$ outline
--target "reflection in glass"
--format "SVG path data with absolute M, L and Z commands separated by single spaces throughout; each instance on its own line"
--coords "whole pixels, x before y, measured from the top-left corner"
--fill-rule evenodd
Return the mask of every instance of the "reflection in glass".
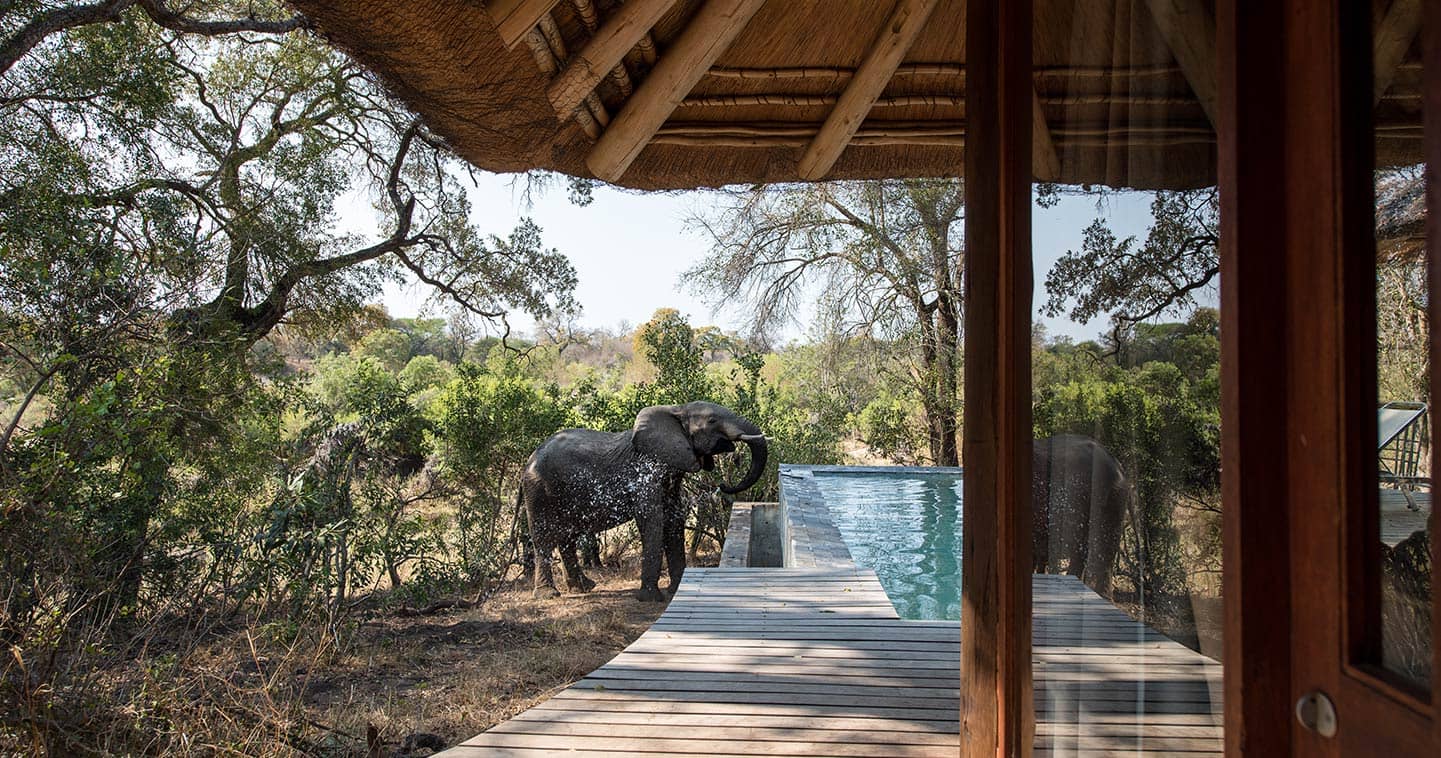
M 1387 35 L 1395 44 L 1378 46 L 1376 53 L 1374 130 L 1376 138 L 1375 223 L 1376 253 L 1379 523 L 1381 665 L 1423 687 L 1431 678 L 1431 576 L 1428 523 L 1431 506 L 1431 458 L 1428 256 L 1425 233 L 1427 211 L 1423 157 L 1421 48 L 1418 17 L 1407 33 Z M 1378 23 L 1399 27 L 1392 13 Z
M 1215 184 L 1214 79 L 1186 53 L 1215 43 L 1186 37 L 1211 26 L 1176 17 L 1167 3 L 1073 1 L 1037 5 L 1035 47 L 1037 207 L 1032 211 L 1037 313 L 1033 343 L 1034 493 L 1034 665 L 1037 719 L 1036 751 L 1071 754 L 1171 753 L 1218 754 L 1222 751 L 1220 494 L 1219 197 Z

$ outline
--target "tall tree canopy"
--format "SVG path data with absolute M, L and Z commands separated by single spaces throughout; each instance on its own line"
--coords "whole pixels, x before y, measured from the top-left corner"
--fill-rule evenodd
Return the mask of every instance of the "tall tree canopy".
M 711 255 L 685 274 L 685 282 L 716 305 L 728 305 L 742 313 L 752 334 L 767 335 L 793 321 L 802 306 L 816 302 L 820 325 L 835 332 L 858 334 L 903 345 L 909 359 L 906 373 L 919 395 L 926 415 L 932 461 L 940 465 L 957 465 L 959 343 L 962 312 L 962 227 L 965 188 L 953 178 L 758 186 L 717 192 L 708 206 L 692 215 L 691 222 L 709 236 Z
M 543 246 L 537 226 L 526 220 L 506 239 L 484 237 L 468 220 L 469 202 L 456 178 L 457 159 L 355 64 L 316 39 L 278 3 L 186 3 L 183 13 L 155 0 L 78 5 L 26 2 L 12 4 L 3 17 L 0 92 L 0 336 L 9 358 L 26 363 L 38 383 L 62 368 L 71 383 L 115 351 L 117 339 L 166 335 L 187 343 L 251 345 L 282 323 L 305 324 L 355 310 L 385 282 L 409 272 L 475 314 L 498 320 L 511 308 L 542 316 L 573 308 L 574 271 L 563 257 Z

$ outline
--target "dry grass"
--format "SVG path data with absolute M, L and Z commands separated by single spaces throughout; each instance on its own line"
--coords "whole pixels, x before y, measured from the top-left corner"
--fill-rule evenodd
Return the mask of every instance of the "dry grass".
M 664 611 L 664 604 L 642 603 L 632 596 L 640 581 L 634 560 L 620 568 L 587 569 L 598 586 L 590 594 L 533 600 L 528 582 L 514 579 L 498 588 L 478 608 L 407 617 L 384 607 L 342 625 L 339 642 L 323 622 L 297 627 L 284 621 L 257 621 L 149 636 L 146 642 L 111 650 L 91 646 L 65 654 L 71 673 L 25 698 L 16 697 L 15 686 L 30 679 L 16 654 L 1 676 L 7 696 L 0 725 L 0 755 L 341 756 L 424 756 L 433 748 L 455 744 L 538 703 L 610 659 L 645 630 Z
M 400 745 L 409 734 L 437 734 L 447 745 L 455 744 L 538 703 L 609 660 L 644 631 L 660 614 L 665 606 L 634 599 L 639 573 L 633 568 L 587 570 L 598 586 L 591 593 L 550 599 L 532 599 L 527 581 L 513 581 L 478 609 L 423 618 L 381 617 L 362 623 L 345 652 L 311 675 L 304 693 L 305 710 L 312 720 L 352 735 L 364 734 L 372 724 L 385 742 Z

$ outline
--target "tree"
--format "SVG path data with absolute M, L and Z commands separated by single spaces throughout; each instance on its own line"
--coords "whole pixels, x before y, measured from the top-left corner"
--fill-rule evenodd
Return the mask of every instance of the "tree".
M 687 284 L 717 305 L 732 305 L 742 312 L 752 335 L 766 336 L 795 317 L 800 307 L 815 295 L 818 316 L 829 331 L 905 345 L 904 375 L 916 389 L 925 412 L 931 460 L 940 465 L 958 465 L 959 346 L 962 311 L 961 225 L 965 195 L 960 179 L 925 179 L 762 186 L 717 192 L 714 206 L 694 214 L 690 221 L 710 238 L 711 255 L 684 275 Z
M 712 389 L 704 368 L 703 349 L 697 342 L 697 332 L 676 309 L 662 308 L 656 311 L 651 320 L 637 328 L 633 338 L 634 353 L 644 358 L 656 372 L 652 392 L 645 393 L 647 399 L 659 403 L 678 404 L 709 398 Z
M 574 271 L 564 257 L 542 245 L 539 228 L 527 220 L 505 239 L 484 236 L 468 221 L 469 203 L 455 175 L 458 159 L 354 62 L 324 45 L 277 2 L 186 2 L 184 16 L 160 0 L 113 0 L 89 5 L 12 2 L 0 23 L 0 263 L 0 352 L 13 382 L 26 388 L 0 433 L 0 488 L 6 507 L 34 512 L 46 530 L 75 529 L 101 594 L 110 582 L 119 606 L 132 606 L 146 570 L 167 558 L 153 531 L 168 520 L 200 440 L 215 439 L 237 418 L 226 410 L 255 390 L 256 372 L 269 371 L 252 348 L 283 324 L 303 329 L 357 313 L 387 279 L 414 275 L 472 314 L 502 323 L 513 308 L 541 317 L 573 308 Z M 375 213 L 359 230 L 338 225 L 342 211 L 370 199 Z M 96 498 L 94 484 L 122 465 L 126 474 L 113 482 L 115 498 Z
M 1195 305 L 1195 294 L 1212 283 L 1219 273 L 1219 195 L 1216 189 L 1156 192 L 1151 207 L 1154 222 L 1141 245 L 1134 236 L 1121 239 L 1099 218 L 1085 229 L 1081 251 L 1067 251 L 1046 275 L 1045 286 L 1048 297 L 1043 312 L 1052 317 L 1067 313 L 1072 320 L 1083 323 L 1103 313 L 1110 313 L 1113 326 L 1111 339 L 1116 350 L 1122 349 L 1129 331 L 1138 324 L 1163 315 L 1180 313 Z

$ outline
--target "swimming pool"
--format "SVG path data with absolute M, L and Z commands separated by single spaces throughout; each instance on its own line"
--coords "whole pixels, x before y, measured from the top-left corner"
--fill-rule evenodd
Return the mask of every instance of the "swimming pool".
M 870 468 L 848 471 L 843 467 L 816 467 L 811 471 L 816 490 L 856 564 L 873 569 L 901 618 L 960 620 L 961 507 L 962 485 L 960 469 Z

